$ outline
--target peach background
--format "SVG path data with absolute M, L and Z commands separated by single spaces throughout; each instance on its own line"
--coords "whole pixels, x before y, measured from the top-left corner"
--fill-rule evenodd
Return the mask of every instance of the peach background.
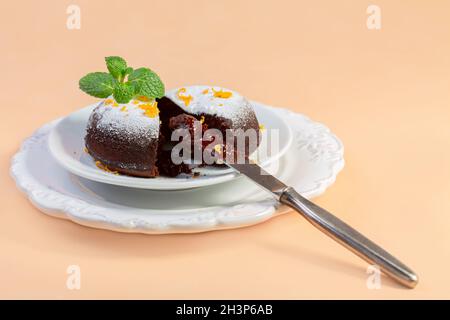
M 3 1 L 1 5 L 0 44 L 2 112 L 0 132 L 1 159 L 0 290 L 0 298 L 405 298 L 450 298 L 450 165 L 450 92 L 450 26 L 448 1 L 374 1 L 382 10 L 382 30 L 376 31 L 366 29 L 366 11 L 369 1 L 330 1 L 199 0 L 179 1 L 124 1 Z M 385 247 L 418 272 L 421 281 L 415 290 L 403 289 L 384 277 L 382 290 L 367 290 L 366 285 L 366 264 L 322 234 L 292 212 L 257 226 L 236 230 L 190 235 L 151 236 L 123 234 L 87 228 L 40 214 L 17 189 L 8 174 L 9 162 L 22 140 L 43 124 L 91 103 L 94 99 L 77 90 L 77 80 L 87 72 L 104 69 L 103 56 L 122 55 L 134 66 L 149 65 L 159 73 L 169 88 L 186 84 L 208 83 L 231 87 L 252 99 L 298 111 L 326 124 L 344 141 L 346 166 L 334 185 L 322 196 L 315 200 Z M 82 21 L 81 30 L 66 30 L 66 8 L 72 2 L 81 6 Z M 66 267 L 71 264 L 81 265 L 81 291 L 66 290 Z

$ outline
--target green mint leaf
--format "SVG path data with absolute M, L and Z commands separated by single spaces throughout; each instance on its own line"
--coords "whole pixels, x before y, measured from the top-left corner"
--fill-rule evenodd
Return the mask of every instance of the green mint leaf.
M 128 83 L 117 83 L 117 84 L 114 89 L 113 94 L 114 99 L 119 103 L 127 103 L 133 98 L 134 94 L 134 88 Z
M 124 77 L 131 74 L 133 72 L 133 68 L 129 67 L 127 68 L 126 69 L 124 73 Z
M 86 93 L 92 96 L 99 98 L 105 98 L 111 95 L 113 92 L 117 82 L 111 74 L 103 72 L 93 72 L 95 73 L 90 73 L 85 76 L 79 80 L 79 88 Z
M 128 77 L 128 82 L 133 86 L 135 94 L 141 96 L 145 96 L 149 98 L 160 98 L 164 96 L 165 90 L 164 85 L 159 77 L 156 73 L 151 70 L 147 68 L 138 68 L 131 73 Z
M 120 81 L 122 81 L 125 75 L 125 73 L 127 69 L 127 65 L 126 61 L 122 58 L 117 56 L 109 56 L 111 57 L 106 57 L 105 60 L 108 70 L 114 78 L 115 78 Z

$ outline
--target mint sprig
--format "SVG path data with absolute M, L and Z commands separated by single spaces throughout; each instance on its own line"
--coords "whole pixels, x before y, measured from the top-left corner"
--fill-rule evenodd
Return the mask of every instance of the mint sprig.
M 127 103 L 136 96 L 144 96 L 148 98 L 161 98 L 165 93 L 164 85 L 158 75 L 148 68 L 141 68 L 135 69 L 128 67 L 126 62 L 123 58 L 116 56 L 105 57 L 105 60 L 109 73 L 103 72 L 98 72 L 90 73 L 80 79 L 79 84 L 80 89 L 90 95 L 99 98 L 105 98 L 112 95 L 118 103 Z

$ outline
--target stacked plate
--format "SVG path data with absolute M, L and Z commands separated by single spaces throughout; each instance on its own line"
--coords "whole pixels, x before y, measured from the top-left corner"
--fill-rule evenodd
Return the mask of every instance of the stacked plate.
M 13 158 L 11 172 L 18 186 L 41 211 L 54 216 L 69 219 L 82 225 L 125 232 L 158 233 L 172 233 L 197 232 L 246 226 L 264 221 L 276 215 L 279 203 L 270 195 L 250 181 L 227 168 L 207 167 L 198 169 L 199 176 L 182 176 L 174 178 L 161 177 L 149 179 L 117 175 L 97 168 L 92 158 L 83 151 L 86 124 L 93 107 L 93 104 L 62 119 L 56 120 L 43 126 L 24 142 L 20 150 Z M 270 144 L 262 143 L 258 155 L 258 163 L 285 183 L 294 187 L 305 196 L 309 198 L 319 195 L 334 182 L 337 174 L 344 166 L 342 142 L 323 125 L 315 122 L 302 115 L 283 109 L 252 102 L 259 122 L 264 124 L 263 139 L 265 133 L 277 132 L 279 144 L 271 151 Z

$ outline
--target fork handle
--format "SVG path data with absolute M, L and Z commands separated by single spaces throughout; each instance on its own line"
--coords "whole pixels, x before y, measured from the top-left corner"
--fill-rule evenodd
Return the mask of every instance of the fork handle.
M 414 288 L 418 281 L 417 275 L 409 268 L 386 251 L 338 218 L 300 195 L 291 187 L 287 187 L 280 196 L 280 202 L 287 205 L 295 210 L 321 231 L 335 240 L 371 264 L 377 265 L 384 273 L 408 288 Z

